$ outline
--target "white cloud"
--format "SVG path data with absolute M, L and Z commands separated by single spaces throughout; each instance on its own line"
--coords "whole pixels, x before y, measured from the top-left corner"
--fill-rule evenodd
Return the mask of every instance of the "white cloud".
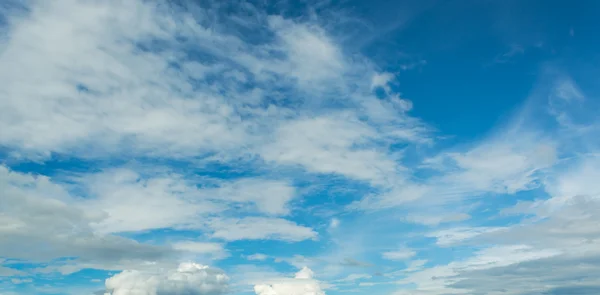
M 585 97 L 582 92 L 574 82 L 574 81 L 569 78 L 564 78 L 556 83 L 555 88 L 553 94 L 558 98 L 568 101 L 582 101 Z M 551 98 L 550 103 L 552 104 L 554 102 Z
M 48 157 L 51 152 L 89 157 L 144 155 L 166 157 L 199 156 L 215 152 L 220 157 L 235 157 L 243 153 L 262 153 L 264 140 L 278 123 L 302 115 L 312 117 L 321 115 L 319 104 L 329 100 L 342 101 L 340 105 L 352 112 L 361 112 L 356 106 L 365 106 L 366 116 L 374 122 L 389 124 L 399 118 L 405 124 L 393 124 L 395 132 L 403 136 L 418 137 L 412 125 L 402 111 L 397 113 L 372 95 L 370 81 L 375 72 L 367 61 L 354 57 L 347 59 L 339 45 L 319 25 L 292 21 L 278 16 L 267 16 L 257 11 L 254 19 L 237 16 L 236 24 L 276 37 L 265 43 L 249 42 L 229 24 L 230 19 L 217 20 L 206 17 L 219 12 L 206 8 L 195 7 L 186 12 L 143 1 L 107 1 L 94 3 L 78 0 L 61 0 L 49 2 L 32 2 L 28 13 L 11 17 L 0 60 L 1 70 L 0 113 L 2 130 L 0 144 L 25 157 Z M 389 167 L 382 155 L 366 150 L 352 150 L 349 145 L 339 147 L 347 157 L 359 156 L 364 163 L 351 165 L 351 175 L 356 176 L 366 160 L 376 160 L 382 163 L 372 165 Z M 299 155 L 283 161 L 293 164 L 307 164 L 309 169 L 336 173 L 347 169 L 321 166 L 303 156 Z M 282 95 L 293 101 L 306 102 L 307 108 L 290 108 L 280 99 Z M 358 122 L 349 123 L 343 117 L 337 127 L 359 126 Z M 327 148 L 321 140 L 314 148 L 322 155 Z M 211 57 L 203 60 L 188 54 L 191 50 Z M 390 105 L 404 104 L 408 101 L 390 98 Z M 340 128 L 327 129 L 332 137 Z M 212 76 L 224 78 L 212 83 Z M 256 82 L 248 89 L 248 80 Z M 338 156 L 332 163 L 341 164 Z M 370 174 L 374 173 L 373 168 L 366 166 Z M 289 93 L 282 93 L 281 88 L 289 89 Z
M 402 283 L 413 283 L 421 290 L 414 294 L 466 293 L 471 294 L 493 294 L 501 288 L 490 278 L 501 277 L 508 294 L 546 291 L 540 284 L 524 285 L 523 281 L 542 277 L 553 283 L 546 287 L 555 289 L 576 276 L 593 288 L 600 285 L 588 277 L 597 276 L 598 217 L 597 161 L 588 160 L 562 173 L 551 171 L 565 145 L 552 135 L 508 128 L 469 147 L 445 150 L 428 162 L 439 164 L 431 177 L 416 177 L 401 164 L 404 154 L 391 148 L 391 143 L 431 144 L 426 125 L 408 115 L 413 105 L 390 88 L 394 76 L 376 72 L 372 64 L 358 56 L 347 57 L 334 38 L 318 25 L 260 14 L 236 18 L 237 26 L 270 38 L 249 41 L 238 27 L 223 24 L 210 7 L 183 13 L 174 6 L 158 6 L 146 1 L 103 1 L 59 0 L 30 2 L 23 16 L 10 16 L 2 34 L 0 58 L 0 146 L 13 156 L 43 160 L 55 154 L 72 158 L 178 160 L 195 165 L 214 160 L 224 163 L 241 158 L 276 172 L 295 166 L 314 174 L 335 174 L 370 184 L 375 192 L 349 207 L 375 211 L 394 207 L 413 211 L 404 220 L 431 226 L 465 220 L 470 216 L 453 206 L 487 194 L 514 194 L 543 185 L 552 198 L 522 203 L 506 212 L 535 216 L 518 226 L 503 228 L 467 227 L 433 230 L 428 236 L 437 238 L 437 247 L 456 246 L 478 240 L 494 241 L 498 245 L 476 252 L 473 257 L 426 269 L 422 260 L 408 261 L 416 253 L 406 249 L 382 253 L 386 259 L 407 261 Z M 76 176 L 69 185 L 55 183 L 47 177 L 15 173 L 0 165 L 0 188 L 3 193 L 0 208 L 0 254 L 32 262 L 48 262 L 61 257 L 78 257 L 66 264 L 41 267 L 31 272 L 74 272 L 83 268 L 130 269 L 106 281 L 114 294 L 217 294 L 226 291 L 226 276 L 217 270 L 187 263 L 176 270 L 154 271 L 183 256 L 210 255 L 220 258 L 227 254 L 222 242 L 167 240 L 165 247 L 145 244 L 111 234 L 169 228 L 190 230 L 221 241 L 275 239 L 292 242 L 319 238 L 316 230 L 291 220 L 298 193 L 289 181 L 264 177 L 229 180 L 209 179 L 210 186 L 176 173 L 110 169 L 94 174 Z M 309 263 L 323 275 L 353 282 L 369 275 L 346 273 L 348 266 L 372 266 L 347 257 L 364 258 L 361 243 L 342 239 L 349 245 L 316 258 L 287 260 L 296 266 Z M 275 279 L 256 286 L 256 294 L 324 294 L 325 285 L 313 279 L 310 269 L 302 269 L 294 279 Z M 551 110 L 563 127 L 572 123 L 561 106 L 584 101 L 583 92 L 568 78 L 553 89 Z M 353 230 L 351 222 L 340 229 L 338 219 L 331 219 L 330 233 Z M 551 265 L 562 265 L 572 272 L 547 273 Z M 246 256 L 250 260 L 265 260 L 265 253 Z M 371 92 L 382 87 L 386 96 L 380 99 Z M 14 270 L 0 266 L 0 273 L 14 275 Z
M 178 57 L 183 47 L 176 42 L 175 35 L 182 34 L 195 39 L 211 38 L 202 27 L 189 21 L 189 17 L 174 18 L 165 10 L 142 1 L 128 1 L 90 2 L 74 0 L 61 0 L 49 2 L 32 2 L 31 12 L 23 18 L 14 19 L 0 59 L 1 69 L 12 68 L 12 72 L 0 71 L 3 90 L 0 94 L 2 132 L 0 138 L 0 144 L 36 155 L 46 155 L 50 152 L 74 152 L 78 154 L 96 155 L 107 152 L 137 152 L 172 156 L 195 154 L 208 150 L 227 148 L 243 141 L 246 136 L 233 111 L 220 97 L 208 92 L 192 93 L 185 72 L 173 73 L 169 65 L 171 57 Z M 170 44 L 164 52 L 143 51 L 135 47 L 153 39 Z M 175 60 L 185 65 L 186 60 Z
M 401 290 L 396 294 L 506 294 L 515 295 L 538 294 L 596 294 L 600 289 L 599 251 L 600 233 L 597 225 L 600 221 L 595 213 L 600 207 L 600 187 L 596 181 L 600 176 L 597 154 L 597 124 L 575 125 L 569 120 L 580 117 L 573 113 L 580 110 L 569 104 L 585 102 L 582 93 L 571 80 L 561 77 L 557 80 L 553 79 L 548 91 L 535 91 L 531 101 L 537 102 L 541 96 L 551 106 L 538 113 L 529 103 L 503 134 L 474 150 L 474 154 L 464 153 L 458 158 L 450 156 L 456 169 L 451 171 L 455 180 L 460 178 L 471 179 L 474 183 L 466 190 L 461 188 L 460 192 L 477 191 L 487 186 L 491 193 L 505 194 L 540 186 L 544 189 L 531 194 L 535 200 L 518 201 L 516 205 L 501 210 L 501 218 L 509 214 L 522 218 L 517 224 L 498 227 L 458 227 L 432 232 L 428 236 L 437 237 L 437 246 L 458 248 L 462 245 L 479 249 L 471 257 L 419 270 L 397 282 L 401 284 L 416 284 L 416 290 Z M 544 119 L 548 119 L 548 114 L 560 120 L 555 129 L 530 132 Z M 436 159 L 437 167 L 448 167 L 444 159 Z M 476 177 L 472 173 L 486 174 Z M 540 118 L 540 113 L 547 117 Z
M 154 272 L 146 272 L 126 270 L 106 280 L 106 287 L 110 295 L 130 295 L 145 294 L 168 295 L 182 294 L 197 295 L 206 295 L 223 294 L 227 292 L 229 277 L 221 271 L 207 266 L 194 263 L 181 263 L 177 269 L 171 269 Z
M 376 73 L 372 78 L 371 85 L 371 89 L 373 90 L 380 87 L 383 88 L 388 94 L 391 90 L 388 84 L 394 80 L 394 76 L 390 73 L 385 72 L 383 73 Z
M 396 165 L 393 159 L 372 147 L 370 141 L 377 136 L 376 131 L 366 124 L 357 120 L 351 113 L 342 114 L 311 118 L 298 119 L 281 126 L 277 132 L 276 141 L 270 145 L 266 146 L 261 155 L 267 160 L 282 164 L 299 165 L 314 173 L 336 173 L 360 180 L 379 182 L 395 173 Z
M 308 26 L 296 23 L 278 16 L 269 17 L 269 26 L 276 32 L 279 39 L 283 46 L 283 50 L 287 55 L 287 60 L 290 62 L 281 69 L 288 75 L 297 79 L 301 84 L 307 84 L 315 88 L 314 82 L 318 82 L 322 83 L 326 81 L 336 79 L 345 74 L 346 66 L 341 50 L 327 35 L 325 31 L 316 26 Z
M 432 193 L 432 188 L 426 185 L 422 185 L 410 182 L 396 180 L 398 181 L 389 189 L 383 192 L 370 194 L 359 200 L 354 202 L 349 205 L 349 209 L 370 210 L 377 210 L 391 208 L 395 207 L 418 200 Z
M 422 269 L 424 266 L 428 261 L 426 260 L 412 260 L 414 261 L 410 261 L 410 262 L 407 266 L 407 268 L 402 271 L 406 272 L 413 272 Z
M 107 213 L 107 218 L 93 224 L 95 230 L 103 233 L 130 232 L 166 228 L 197 228 L 202 226 L 202 220 L 228 210 L 243 214 L 256 212 L 271 215 L 283 215 L 289 213 L 289 204 L 296 195 L 295 188 L 286 182 L 259 178 L 240 179 L 231 181 L 207 180 L 211 187 L 201 187 L 202 182 L 197 183 L 182 175 L 161 171 L 142 174 L 130 169 L 108 169 L 99 173 L 83 175 L 69 179 L 76 183 L 80 190 L 86 193 L 86 198 L 78 201 L 83 207 L 101 210 Z M 139 215 L 135 212 L 145 212 Z
M 465 278 L 460 275 L 473 271 L 484 270 L 512 265 L 554 256 L 561 253 L 551 249 L 543 250 L 537 250 L 525 245 L 516 245 L 514 246 L 501 246 L 488 248 L 478 252 L 471 258 L 461 261 L 452 262 L 447 265 L 437 266 L 408 274 L 406 278 L 399 280 L 398 283 L 403 284 L 417 284 L 417 290 L 409 290 L 399 291 L 394 294 L 438 294 L 442 293 L 461 294 L 469 294 L 473 291 L 466 289 L 454 288 L 453 286 L 460 283 Z
M 86 199 L 80 201 L 84 206 L 103 210 L 108 214 L 107 218 L 95 224 L 94 227 L 97 231 L 105 233 L 136 231 L 174 227 L 187 224 L 203 214 L 218 212 L 226 209 L 221 205 L 202 198 L 202 191 L 186 181 L 180 175 L 167 174 L 146 178 L 131 170 L 125 169 L 115 169 L 97 174 L 84 176 L 85 178 L 80 180 L 83 188 L 89 192 Z M 135 212 L 145 212 L 139 215 Z
M 3 277 L 7 277 L 19 275 L 23 274 L 23 272 L 16 269 L 11 268 L 2 266 L 0 264 L 0 276 Z M 0 261 L 1 263 L 1 259 Z
M 329 229 L 332 230 L 337 229 L 340 225 L 341 221 L 337 218 L 332 218 L 329 224 Z
M 368 279 L 372 277 L 371 275 L 367 274 L 350 274 L 344 278 L 336 280 L 336 282 L 351 282 L 364 279 Z
M 552 166 L 556 160 L 556 145 L 550 141 L 530 135 L 521 133 L 518 142 L 511 140 L 511 134 L 504 135 L 500 138 L 491 140 L 465 153 L 453 154 L 448 155 L 460 170 L 460 173 L 453 173 L 447 176 L 443 180 L 460 188 L 464 187 L 473 193 L 482 192 L 507 193 L 514 193 L 521 190 L 526 190 L 535 185 L 536 173 L 540 170 Z
M 291 242 L 317 238 L 317 233 L 311 228 L 299 225 L 291 221 L 279 218 L 255 217 L 247 217 L 243 218 L 230 218 L 214 219 L 209 222 L 208 226 L 213 232 L 211 237 L 231 241 L 247 239 L 251 240 L 270 239 L 277 239 Z
M 599 221 L 596 212 L 600 207 L 600 202 L 597 196 L 583 195 L 568 197 L 558 195 L 550 199 L 518 204 L 511 213 L 525 214 L 536 217 L 500 231 L 489 231 L 480 233 L 480 240 L 498 245 L 478 252 L 474 256 L 462 262 L 454 262 L 448 265 L 426 269 L 419 275 L 410 280 L 426 291 L 431 284 L 436 284 L 436 292 L 477 293 L 494 294 L 493 292 L 518 295 L 547 293 L 566 294 L 595 294 L 600 288 L 600 281 L 597 276 L 600 272 L 597 262 L 600 258 L 599 246 L 600 234 L 597 225 Z M 433 275 L 437 278 L 437 283 L 430 279 Z M 566 170 L 563 175 L 569 175 L 572 171 Z
M 416 253 L 415 251 L 407 248 L 403 248 L 396 250 L 392 251 L 388 251 L 381 254 L 384 259 L 393 260 L 398 260 L 402 261 L 403 260 L 407 260 L 413 257 Z
M 320 284 L 317 280 L 313 279 L 313 272 L 308 268 L 304 267 L 297 273 L 293 279 L 280 279 L 264 284 L 255 285 L 254 290 L 256 294 L 261 295 L 324 295 L 325 293 L 322 289 Z
M 557 199 L 562 198 L 570 198 L 580 196 L 591 196 L 595 197 L 600 196 L 600 185 L 597 180 L 600 179 L 600 157 L 592 155 L 581 157 L 573 166 L 559 169 L 555 175 L 545 183 L 545 187 L 549 194 Z
M 0 251 L 7 257 L 28 261 L 47 262 L 63 257 L 78 257 L 77 262 L 79 266 L 68 266 L 65 271 L 75 271 L 83 265 L 104 269 L 111 269 L 124 265 L 139 265 L 149 261 L 160 261 L 170 257 L 175 253 L 169 248 L 138 243 L 133 240 L 111 235 L 100 235 L 93 232 L 92 224 L 101 221 L 106 215 L 101 211 L 86 209 L 77 205 L 78 200 L 70 195 L 60 186 L 43 176 L 35 176 L 11 171 L 4 166 L 0 166 L 0 186 L 2 193 L 2 206 L 0 206 L 0 214 L 3 224 L 0 228 Z M 46 245 L 41 248 L 36 245 Z
M 545 137 L 534 133 L 509 130 L 484 140 L 463 152 L 444 152 L 435 157 L 424 160 L 424 167 L 437 170 L 436 175 L 418 182 L 413 180 L 397 181 L 395 187 L 383 194 L 369 195 L 363 199 L 351 205 L 351 208 L 366 210 L 376 210 L 397 207 L 411 202 L 414 216 L 414 210 L 425 208 L 431 210 L 451 204 L 460 204 L 466 200 L 477 198 L 489 193 L 500 194 L 514 194 L 520 191 L 530 190 L 541 186 L 544 172 L 557 163 L 557 147 L 555 142 Z M 409 217 L 408 220 L 432 224 L 436 224 L 435 220 L 422 218 L 413 218 Z M 448 221 L 459 220 L 468 216 L 456 215 Z M 519 141 L 512 140 L 518 136 Z M 440 212 L 446 215 L 450 212 Z M 438 223 L 446 221 L 440 219 Z
M 285 275 L 275 271 L 272 267 L 268 266 L 258 266 L 254 264 L 236 264 L 229 272 L 231 275 L 231 281 L 232 285 L 237 285 L 239 289 L 237 290 L 244 292 L 248 291 L 251 292 L 254 290 L 254 285 L 264 283 L 265 281 L 274 280 L 285 278 Z
M 12 278 L 11 281 L 13 284 L 18 284 L 31 283 L 33 280 L 30 278 L 21 279 L 17 278 Z
M 501 228 L 456 228 L 440 231 L 434 234 L 438 239 L 438 244 L 442 246 L 453 245 L 475 238 L 480 242 L 484 242 L 497 245 L 476 252 L 472 257 L 443 266 L 437 266 L 416 272 L 399 283 L 417 283 L 417 292 L 401 292 L 397 294 L 437 294 L 441 293 L 472 294 L 505 294 L 518 295 L 547 293 L 558 294 L 595 294 L 600 288 L 600 282 L 595 275 L 600 273 L 600 268 L 596 264 L 600 256 L 600 252 L 597 251 L 600 235 L 597 225 L 599 221 L 595 213 L 600 207 L 600 189 L 595 180 L 598 173 L 596 157 L 583 156 L 568 161 L 548 172 L 544 184 L 550 198 L 531 201 L 520 202 L 513 207 L 503 211 L 507 214 L 522 214 L 530 217 L 515 225 Z
M 255 253 L 257 254 L 253 254 L 246 257 L 249 260 L 263 261 L 267 259 L 270 256 L 260 253 Z
M 460 243 L 478 236 L 483 234 L 492 232 L 505 230 L 505 228 L 499 227 L 477 227 L 473 228 L 469 227 L 457 227 L 453 228 L 437 231 L 430 233 L 426 236 L 435 237 L 437 245 L 442 246 L 449 246 Z
M 448 214 L 442 213 L 437 215 L 420 215 L 414 214 L 406 216 L 404 220 L 415 223 L 422 224 L 430 226 L 436 226 L 440 224 L 447 223 L 458 222 L 470 219 L 472 217 L 466 213 L 452 213 Z
M 220 188 L 213 190 L 208 190 L 204 193 L 211 198 L 241 203 L 253 203 L 258 211 L 270 215 L 286 215 L 290 213 L 289 203 L 296 195 L 295 188 L 287 182 L 256 178 L 243 179 L 229 183 L 224 183 Z
M 65 273 L 72 273 L 84 268 L 113 269 L 131 268 L 142 269 L 149 266 L 148 262 L 162 264 L 169 260 L 194 254 L 218 259 L 227 256 L 222 244 L 178 241 L 169 247 L 144 244 L 128 239 L 96 231 L 101 224 L 111 224 L 111 208 L 130 208 L 131 216 L 121 212 L 127 223 L 122 223 L 120 228 L 147 229 L 156 224 L 162 223 L 165 227 L 188 223 L 194 219 L 192 215 L 181 217 L 176 216 L 177 212 L 181 214 L 196 204 L 188 193 L 192 191 L 191 197 L 198 193 L 175 178 L 157 178 L 142 182 L 135 174 L 127 172 L 91 176 L 89 184 L 94 183 L 92 191 L 100 190 L 110 196 L 105 199 L 113 202 L 96 203 L 96 199 L 83 199 L 72 196 L 61 186 L 46 177 L 17 173 L 0 165 L 0 182 L 3 204 L 0 208 L 2 222 L 0 244 L 1 252 L 11 258 L 43 262 L 67 256 L 78 256 L 76 260 L 64 265 L 52 265 L 35 271 L 59 271 Z M 317 235 L 311 228 L 298 225 L 286 219 L 262 217 L 250 217 L 239 219 L 202 219 L 193 224 L 193 229 L 208 229 L 215 238 L 227 240 L 254 239 L 279 239 L 287 241 L 298 241 L 306 239 L 316 239 Z M 134 213 L 144 209 L 144 215 L 154 210 L 156 221 Z M 42 249 L 37 249 L 39 244 L 47 245 Z M 158 202 L 156 207 L 152 207 L 154 199 Z M 129 202 L 137 199 L 139 203 Z M 181 204 L 181 210 L 175 205 Z M 172 212 L 163 212 L 175 208 Z M 165 218 L 173 215 L 173 219 Z

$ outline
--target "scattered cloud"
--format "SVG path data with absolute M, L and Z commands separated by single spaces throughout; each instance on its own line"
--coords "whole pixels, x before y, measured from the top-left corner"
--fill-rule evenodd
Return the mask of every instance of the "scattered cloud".
M 466 213 L 455 213 L 453 214 L 444 214 L 427 216 L 425 215 L 409 215 L 404 218 L 404 220 L 415 223 L 422 224 L 430 226 L 436 226 L 440 224 L 464 221 L 469 219 L 472 217 Z
M 20 278 L 12 278 L 11 281 L 14 284 L 19 285 L 17 284 L 22 284 L 31 283 L 33 280 L 30 278 L 18 279 Z
M 334 230 L 339 227 L 341 222 L 340 220 L 336 218 L 332 218 L 329 224 L 329 229 Z
M 351 274 L 343 278 L 335 281 L 340 282 L 352 282 L 358 280 L 364 279 L 368 279 L 372 277 L 371 275 L 367 274 Z
M 415 251 L 407 248 L 402 248 L 398 250 L 383 252 L 381 256 L 385 259 L 392 260 L 398 260 L 400 261 L 407 260 L 413 257 L 416 253 Z
M 254 254 L 253 254 L 246 257 L 247 259 L 252 261 L 253 260 L 262 261 L 266 260 L 269 256 L 264 254 L 258 253 Z
M 311 228 L 299 225 L 287 220 L 278 218 L 252 217 L 244 218 L 214 219 L 208 223 L 209 228 L 213 230 L 211 237 L 228 241 L 242 240 L 247 239 L 251 240 L 262 239 L 276 239 L 293 242 L 309 239 L 317 239 L 318 234 Z
M 450 246 L 473 238 L 485 233 L 504 230 L 503 228 L 485 227 L 470 228 L 466 227 L 464 228 L 457 227 L 453 228 L 430 233 L 429 236 L 436 238 L 436 243 L 440 246 Z

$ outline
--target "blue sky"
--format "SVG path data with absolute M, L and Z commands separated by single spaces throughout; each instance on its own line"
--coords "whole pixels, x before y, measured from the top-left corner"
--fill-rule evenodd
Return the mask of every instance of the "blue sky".
M 600 268 L 600 180 L 599 53 L 599 1 L 250 1 L 25 1 L 9 0 L 0 5 L 0 295 L 30 294 L 185 295 L 250 294 L 268 295 L 379 294 L 406 295 L 479 294 L 508 295 L 600 293 Z

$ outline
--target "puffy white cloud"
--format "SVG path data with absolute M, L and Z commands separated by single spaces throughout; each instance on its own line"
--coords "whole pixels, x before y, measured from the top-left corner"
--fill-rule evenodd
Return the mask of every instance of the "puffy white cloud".
M 259 284 L 254 286 L 255 293 L 259 295 L 323 295 L 325 294 L 319 282 L 313 278 L 313 272 L 308 267 L 304 267 L 297 273 L 293 279 L 279 279 L 267 284 Z
M 227 293 L 229 277 L 220 270 L 207 266 L 194 263 L 181 263 L 177 269 L 169 269 L 152 272 L 144 271 L 126 270 L 106 280 L 106 287 L 110 295 L 182 295 L 213 295 Z

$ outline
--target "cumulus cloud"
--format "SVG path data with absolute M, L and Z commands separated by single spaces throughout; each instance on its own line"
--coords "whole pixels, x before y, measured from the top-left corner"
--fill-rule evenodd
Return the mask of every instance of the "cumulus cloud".
M 267 284 L 259 284 L 254 286 L 255 293 L 259 295 L 324 295 L 325 293 L 322 289 L 320 283 L 313 278 L 313 272 L 308 267 L 304 267 L 297 273 L 293 279 L 282 279 L 276 280 Z
M 109 295 L 130 295 L 145 294 L 168 295 L 210 295 L 223 294 L 227 292 L 229 279 L 227 275 L 220 270 L 212 268 L 208 266 L 194 263 L 181 263 L 177 269 L 168 269 L 152 272 L 146 272 L 127 270 L 122 272 L 107 279 L 105 285 Z

